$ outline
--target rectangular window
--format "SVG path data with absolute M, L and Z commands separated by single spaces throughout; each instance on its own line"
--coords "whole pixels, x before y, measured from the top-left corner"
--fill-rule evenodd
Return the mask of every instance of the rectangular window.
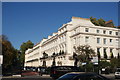
M 89 37 L 85 37 L 85 42 L 88 42 L 89 41 Z
M 118 32 L 116 32 L 116 35 L 118 35 Z
M 112 43 L 112 39 L 110 39 L 110 43 Z
M 99 33 L 101 31 L 98 30 L 95 32 Z
M 103 38 L 103 43 L 106 44 L 106 38 Z
M 103 30 L 103 34 L 106 34 L 106 30 Z
M 113 49 L 110 48 L 110 53 L 112 53 Z
M 85 28 L 85 32 L 89 32 L 89 28 Z
M 97 53 L 100 53 L 100 48 L 97 48 Z
M 103 51 L 104 51 L 105 54 L 106 52 L 106 48 L 105 47 Z
M 74 34 L 76 34 L 76 28 L 74 31 Z
M 118 42 L 118 39 L 116 39 L 116 42 Z
M 97 43 L 100 43 L 100 38 L 97 38 Z
M 112 31 L 109 31 L 109 34 L 112 34 Z
M 74 45 L 76 42 L 76 38 L 74 38 L 73 41 Z

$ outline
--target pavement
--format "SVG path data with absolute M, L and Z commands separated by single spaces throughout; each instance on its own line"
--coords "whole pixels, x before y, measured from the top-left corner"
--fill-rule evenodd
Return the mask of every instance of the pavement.
M 45 75 L 41 76 L 40 75 L 30 76 L 26 76 L 22 77 L 19 75 L 15 75 L 11 76 L 6 76 L 2 77 L 2 80 L 52 80 L 52 79 L 49 75 Z M 0 78 L 0 80 L 1 80 L 1 79 Z

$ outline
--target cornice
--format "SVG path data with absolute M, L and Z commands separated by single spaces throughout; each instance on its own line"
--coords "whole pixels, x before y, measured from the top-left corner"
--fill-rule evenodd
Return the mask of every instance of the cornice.
M 109 37 L 120 38 L 120 36 L 107 35 L 102 34 L 98 34 L 85 32 L 81 32 L 77 33 L 69 37 L 71 38 L 80 34 L 90 35 L 99 36 Z

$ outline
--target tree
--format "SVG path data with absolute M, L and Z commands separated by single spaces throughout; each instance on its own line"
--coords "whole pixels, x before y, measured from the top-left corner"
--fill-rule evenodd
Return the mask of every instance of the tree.
M 97 22 L 96 18 L 90 17 L 91 22 L 97 26 L 99 26 L 100 25 L 98 21 Z
M 111 58 L 110 62 L 111 64 L 111 68 L 116 68 L 118 63 L 118 62 L 117 58 Z
M 99 66 L 102 68 L 106 68 L 104 67 L 110 66 L 110 62 L 106 61 L 100 61 Z
M 5 35 L 1 35 L 0 38 L 0 44 L 2 44 L 2 48 L 3 62 L 2 69 L 3 75 L 7 73 L 12 73 L 13 69 L 15 70 L 17 67 L 18 66 L 20 65 L 16 65 L 19 63 L 18 58 L 18 53 L 17 52 L 18 50 L 13 47 L 11 43 Z
M 74 46 L 75 51 L 78 55 L 77 56 L 78 60 L 80 60 L 82 62 L 88 62 L 88 64 L 90 60 L 89 59 L 94 56 L 95 56 L 95 51 L 88 45 L 83 45 L 76 47 Z
M 23 42 L 21 46 L 20 47 L 21 52 L 24 53 L 25 53 L 25 51 L 29 48 L 33 48 L 34 44 L 29 40 L 27 42 Z
M 21 65 L 23 67 L 24 66 L 25 56 L 25 51 L 30 48 L 33 48 L 34 44 L 29 40 L 27 42 L 23 42 L 21 46 L 20 47 L 21 56 L 20 54 Z
M 95 57 L 95 51 L 88 45 L 81 45 L 77 47 L 74 46 L 75 51 L 77 54 L 77 59 L 81 61 L 82 62 L 86 62 L 86 67 L 85 65 L 86 69 L 85 71 L 90 71 L 90 70 L 92 66 L 91 67 L 90 57 L 91 59 L 94 55 Z M 74 64 L 75 64 L 75 63 L 74 62 Z
M 99 25 L 101 26 L 105 26 L 105 19 L 104 21 L 101 17 L 99 20 L 98 18 Z

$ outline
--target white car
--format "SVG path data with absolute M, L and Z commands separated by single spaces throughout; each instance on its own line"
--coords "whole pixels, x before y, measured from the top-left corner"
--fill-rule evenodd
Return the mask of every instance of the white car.
M 117 68 L 115 72 L 115 78 L 120 78 L 120 68 Z

